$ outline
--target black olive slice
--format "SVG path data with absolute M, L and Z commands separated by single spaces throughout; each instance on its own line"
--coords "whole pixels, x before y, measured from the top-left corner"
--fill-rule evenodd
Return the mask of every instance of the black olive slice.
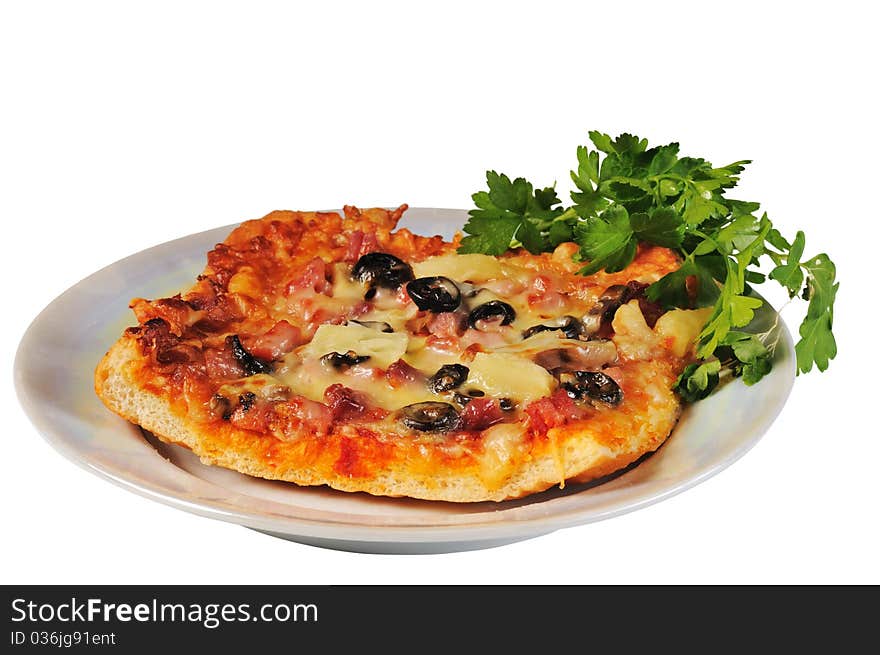
M 236 360 L 242 367 L 248 376 L 264 373 L 269 373 L 272 369 L 272 364 L 257 358 L 247 351 L 241 343 L 238 335 L 231 335 L 226 338 L 226 343 L 231 346 L 232 353 Z
M 243 412 L 247 412 L 253 406 L 256 401 L 256 394 L 252 392 L 245 392 L 239 395 L 239 404 Z
M 440 393 L 452 390 L 459 386 L 466 380 L 469 373 L 468 367 L 460 364 L 449 364 L 441 366 L 438 370 L 428 381 L 428 386 L 431 391 L 435 393 Z
M 623 305 L 643 294 L 647 285 L 634 281 L 632 281 L 625 285 L 614 285 L 607 288 L 599 298 L 597 302 L 583 318 L 584 329 L 589 335 L 598 332 L 611 323 L 617 310 Z
M 224 420 L 228 420 L 231 418 L 233 411 L 230 400 L 224 396 L 218 393 L 214 393 L 210 400 L 209 407 L 212 413 L 221 415 Z
M 499 406 L 502 411 L 507 412 L 514 410 L 518 404 L 510 398 L 502 398 L 499 402 Z
M 570 398 L 576 400 L 584 398 L 584 390 L 580 386 L 575 383 L 569 382 L 563 382 L 560 386 L 566 393 Z
M 345 353 L 331 352 L 326 354 L 320 358 L 321 362 L 337 370 L 344 370 L 349 368 L 354 365 L 362 363 L 370 359 L 370 356 L 360 356 L 350 350 Z
M 516 317 L 516 312 L 510 305 L 502 301 L 494 300 L 478 306 L 469 313 L 468 320 L 468 325 L 472 328 L 483 330 L 489 325 L 495 325 L 502 326 L 509 325 Z
M 557 330 L 562 331 L 566 338 L 571 339 L 579 339 L 587 336 L 587 333 L 582 322 L 572 315 L 567 315 L 551 321 L 530 327 L 523 332 L 523 338 L 526 339 L 540 332 Z
M 364 254 L 355 264 L 351 272 L 352 278 L 368 284 L 372 287 L 379 287 L 395 289 L 414 278 L 412 268 L 406 263 L 391 254 L 379 252 Z
M 393 333 L 394 329 L 389 323 L 381 321 L 361 321 L 352 319 L 352 320 L 347 321 L 367 328 L 376 330 L 385 333 Z
M 461 294 L 459 289 L 453 281 L 443 276 L 422 277 L 411 281 L 407 285 L 407 292 L 420 311 L 429 311 L 434 313 L 451 312 L 458 308 L 461 302 Z
M 579 371 L 575 373 L 578 382 L 578 386 L 587 397 L 604 402 L 612 406 L 617 405 L 623 400 L 623 393 L 618 384 L 610 376 L 598 371 Z
M 452 404 L 441 402 L 422 402 L 403 407 L 400 411 L 400 416 L 403 423 L 408 427 L 415 430 L 427 432 L 444 431 L 456 428 L 459 421 L 459 413 Z

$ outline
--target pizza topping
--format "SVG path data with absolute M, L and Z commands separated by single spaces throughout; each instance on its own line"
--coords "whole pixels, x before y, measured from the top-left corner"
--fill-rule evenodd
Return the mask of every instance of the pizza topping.
M 547 275 L 536 275 L 532 281 L 529 293 L 526 299 L 530 307 L 534 309 L 538 309 L 548 313 L 551 313 L 563 310 L 566 306 L 567 302 L 556 281 Z
M 329 408 L 334 422 L 347 421 L 364 417 L 368 414 L 370 407 L 368 397 L 364 394 L 341 384 L 333 384 L 324 391 L 324 401 Z
M 457 427 L 460 419 L 458 411 L 448 402 L 421 402 L 405 406 L 400 411 L 401 421 L 408 427 L 415 430 L 425 432 L 447 431 Z
M 413 271 L 410 266 L 398 258 L 390 254 L 381 252 L 372 252 L 360 257 L 352 269 L 351 274 L 352 278 L 367 284 L 372 288 L 398 289 L 401 285 L 414 279 Z
M 389 323 L 382 321 L 368 321 L 352 320 L 354 319 L 348 321 L 348 323 L 352 323 L 384 333 L 391 333 L 395 331 Z
M 256 394 L 252 392 L 246 392 L 239 395 L 239 406 L 243 412 L 247 412 L 253 406 L 256 401 Z
M 430 333 L 438 337 L 457 337 L 461 335 L 466 327 L 465 322 L 465 317 L 459 313 L 449 312 L 445 312 L 434 315 L 433 319 L 428 323 L 427 328 Z
M 461 385 L 467 379 L 469 372 L 468 367 L 460 364 L 448 364 L 441 367 L 428 381 L 429 389 L 435 393 L 441 393 L 453 390 Z
M 215 348 L 206 348 L 204 352 L 206 371 L 209 377 L 213 380 L 225 380 L 238 378 L 246 373 L 228 348 L 219 349 Z
M 368 361 L 371 357 L 367 356 L 359 356 L 352 349 L 344 353 L 331 352 L 324 355 L 319 359 L 322 363 L 336 370 L 346 370 L 352 366 Z
M 644 284 L 610 286 L 590 313 L 585 310 L 593 288 L 567 287 L 551 264 L 549 271 L 518 259 L 456 254 L 434 256 L 411 264 L 373 246 L 370 233 L 350 237 L 361 244 L 337 244 L 347 251 L 342 259 L 328 260 L 325 252 L 301 265 L 300 271 L 287 284 L 288 293 L 268 314 L 276 319 L 262 335 L 259 328 L 226 337 L 226 348 L 206 347 L 193 349 L 204 361 L 209 380 L 223 384 L 210 402 L 212 414 L 252 425 L 267 421 L 271 433 L 295 431 L 310 423 L 306 413 L 329 426 L 377 419 L 395 411 L 400 424 L 418 432 L 480 432 L 501 422 L 522 419 L 519 408 L 528 408 L 541 398 L 549 400 L 543 411 L 564 416 L 546 420 L 555 425 L 587 410 L 583 400 L 615 401 L 613 383 L 590 383 L 579 373 L 597 371 L 617 361 L 616 342 L 599 338 L 578 316 L 597 316 L 604 331 L 613 334 L 610 318 L 626 299 L 641 299 Z M 694 320 L 662 321 L 664 348 L 673 350 Z M 166 358 L 189 362 L 185 342 L 164 337 L 167 330 L 154 329 Z M 656 346 L 661 338 L 648 328 Z M 279 410 L 264 410 L 263 405 L 277 405 Z M 181 353 L 171 352 L 175 346 L 183 346 Z M 626 342 L 627 329 L 618 336 Z
M 353 323 L 345 325 L 333 325 L 325 324 L 318 327 L 312 340 L 302 351 L 303 356 L 317 359 L 329 353 L 353 351 L 362 356 L 371 356 L 371 365 L 384 369 L 403 357 L 409 344 L 409 337 L 403 332 L 384 333 Z
M 617 310 L 635 296 L 633 287 L 626 285 L 614 285 L 606 289 L 599 298 L 597 302 L 583 318 L 583 323 L 589 334 L 600 334 L 607 336 L 610 330 L 610 325 Z
M 516 402 L 509 398 L 502 398 L 499 402 L 499 406 L 501 410 L 505 412 L 509 412 L 515 410 L 517 406 Z
M 398 360 L 389 366 L 385 373 L 385 377 L 388 383 L 391 387 L 398 388 L 421 381 L 425 381 L 425 375 L 421 372 L 403 360 Z
M 537 433 L 544 433 L 553 428 L 561 426 L 570 421 L 582 419 L 589 413 L 589 409 L 577 404 L 565 388 L 559 388 L 548 397 L 541 398 L 531 403 L 525 408 L 525 412 L 528 417 L 530 427 Z
M 330 432 L 333 421 L 330 409 L 325 404 L 308 399 L 302 396 L 294 396 L 287 402 L 276 405 L 275 409 L 276 413 L 282 411 L 289 414 L 299 422 L 319 436 L 323 436 Z M 298 426 L 290 426 L 295 428 Z
M 473 398 L 465 406 L 460 415 L 460 423 L 458 427 L 463 430 L 470 431 L 481 431 L 496 424 L 503 422 L 508 416 L 501 409 L 499 401 L 493 398 L 483 397 L 485 398 Z
M 378 242 L 375 233 L 371 232 L 365 233 L 361 230 L 355 230 L 348 236 L 346 253 L 342 261 L 355 262 L 363 255 L 372 252 L 378 248 Z
M 445 276 L 430 276 L 416 279 L 408 283 L 406 288 L 409 296 L 420 310 L 434 313 L 451 312 L 458 308 L 461 303 L 461 292 L 454 282 Z
M 619 308 L 614 315 L 612 326 L 614 333 L 613 338 L 618 350 L 623 357 L 634 360 L 650 360 L 660 345 L 660 339 L 648 325 L 642 313 L 637 300 L 632 300 Z
M 328 279 L 328 268 L 324 260 L 319 257 L 315 257 L 306 264 L 288 284 L 286 293 L 290 294 L 298 290 L 311 290 L 318 294 L 329 295 L 333 286 Z
M 292 325 L 287 320 L 280 320 L 269 331 L 252 341 L 250 347 L 250 353 L 256 357 L 266 361 L 276 360 L 291 351 L 297 345 L 302 342 L 302 333 L 300 329 Z
M 468 325 L 472 328 L 482 331 L 496 331 L 499 327 L 511 324 L 516 317 L 516 313 L 511 305 L 502 301 L 494 300 L 478 306 L 469 313 L 468 320 Z
M 578 371 L 561 373 L 559 377 L 560 381 L 560 388 L 566 392 L 569 397 L 575 400 L 591 399 L 600 401 L 614 407 L 623 401 L 623 393 L 619 385 L 611 376 L 599 371 Z
M 535 356 L 534 361 L 540 366 L 552 372 L 561 371 L 590 370 L 597 370 L 617 360 L 617 348 L 611 340 L 595 340 L 588 342 L 582 342 L 582 345 L 564 348 L 558 348 L 544 351 Z
M 658 319 L 654 327 L 655 334 L 665 339 L 671 352 L 677 357 L 683 358 L 695 350 L 696 343 L 703 326 L 711 313 L 711 308 L 702 308 L 704 309 L 690 310 L 677 309 L 668 312 Z
M 511 354 L 510 353 L 477 353 L 471 363 L 467 383 L 468 387 L 482 390 L 487 395 L 498 398 L 505 397 L 512 397 L 524 402 L 549 395 L 555 386 L 555 381 L 547 371 L 530 360 Z
M 623 399 L 623 393 L 618 384 L 610 376 L 598 371 L 579 371 L 575 373 L 577 381 L 576 387 L 587 397 L 601 401 L 611 405 L 618 405 Z
M 502 279 L 509 277 L 513 274 L 513 267 L 494 257 L 482 254 L 457 254 L 453 253 L 428 258 L 420 262 L 414 263 L 413 270 L 417 277 L 444 276 L 463 282 L 471 282 Z
M 218 393 L 214 393 L 210 399 L 208 407 L 210 412 L 215 416 L 220 416 L 224 420 L 229 420 L 232 413 L 230 400 L 224 396 Z
M 260 373 L 266 373 L 271 371 L 272 367 L 270 363 L 257 358 L 245 349 L 237 335 L 231 335 L 226 338 L 226 342 L 231 348 L 232 355 L 248 376 Z
M 269 431 L 271 418 L 273 413 L 273 406 L 269 403 L 258 403 L 251 396 L 243 394 L 239 405 L 233 410 L 228 419 L 232 424 L 239 428 L 260 433 L 265 433 Z
M 582 322 L 573 316 L 569 315 L 565 315 L 551 321 L 536 325 L 525 330 L 522 334 L 523 338 L 528 338 L 538 333 L 546 331 L 554 331 L 559 330 L 569 339 L 578 339 L 587 337 L 587 332 Z

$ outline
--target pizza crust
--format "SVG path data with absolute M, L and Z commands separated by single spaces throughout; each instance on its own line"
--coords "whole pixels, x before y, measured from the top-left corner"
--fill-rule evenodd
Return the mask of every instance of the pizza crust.
M 545 490 L 564 481 L 583 482 L 609 475 L 657 449 L 669 435 L 679 416 L 680 404 L 670 389 L 673 376 L 669 366 L 660 361 L 639 363 L 640 403 L 625 414 L 607 411 L 590 421 L 579 422 L 551 430 L 545 439 L 530 443 L 521 461 L 505 462 L 503 455 L 478 453 L 444 469 L 436 467 L 434 452 L 418 457 L 419 449 L 403 447 L 392 449 L 393 454 L 381 469 L 366 477 L 337 471 L 340 456 L 344 456 L 339 435 L 305 436 L 291 443 L 227 426 L 220 430 L 208 429 L 173 409 L 171 400 L 144 387 L 135 373 L 142 361 L 135 338 L 126 335 L 112 347 L 98 365 L 95 378 L 97 394 L 112 411 L 147 430 L 165 442 L 184 446 L 197 454 L 203 463 L 232 469 L 247 475 L 305 485 L 326 485 L 342 491 L 455 502 L 503 501 Z M 267 445 L 273 454 L 267 459 Z

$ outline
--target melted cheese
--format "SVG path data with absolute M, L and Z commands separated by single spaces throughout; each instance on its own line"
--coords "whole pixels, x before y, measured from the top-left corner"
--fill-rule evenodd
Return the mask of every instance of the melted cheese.
M 435 401 L 439 399 L 422 384 L 414 383 L 396 387 L 392 387 L 384 377 L 376 374 L 375 369 L 360 365 L 354 366 L 345 371 L 337 371 L 317 360 L 308 360 L 279 372 L 281 379 L 294 393 L 316 401 L 323 402 L 326 389 L 333 384 L 341 384 L 347 387 L 366 394 L 375 405 L 391 412 L 407 405 L 427 401 Z
M 281 382 L 276 377 L 265 374 L 257 374 L 222 385 L 218 389 L 216 394 L 233 400 L 244 393 L 253 393 L 257 396 L 269 400 L 286 399 L 290 392 L 290 388 Z
M 524 442 L 524 430 L 521 424 L 502 423 L 484 431 L 482 437 L 483 452 L 479 458 L 479 475 L 487 487 L 491 489 L 499 489 L 514 472 L 516 463 L 519 459 L 518 454 Z
M 340 262 L 333 265 L 332 270 L 332 297 L 348 301 L 352 304 L 362 300 L 367 288 L 364 283 L 351 279 L 349 265 Z
M 456 391 L 464 393 L 475 389 L 494 399 L 508 398 L 522 406 L 551 394 L 558 384 L 552 375 L 532 360 L 538 353 L 563 348 L 583 348 L 583 341 L 568 339 L 558 330 L 540 332 L 524 340 L 522 330 L 545 322 L 550 318 L 583 310 L 580 298 L 564 298 L 551 309 L 535 309 L 530 301 L 537 272 L 502 259 L 478 254 L 446 254 L 412 264 L 415 277 L 442 275 L 458 283 L 462 292 L 462 316 L 490 300 L 500 300 L 511 305 L 517 313 L 513 323 L 493 332 L 469 330 L 458 340 L 431 347 L 429 338 L 409 334 L 408 323 L 418 315 L 418 308 L 398 291 L 380 289 L 369 301 L 369 311 L 359 315 L 357 320 L 387 322 L 395 331 L 387 333 L 355 323 L 319 325 L 310 342 L 289 355 L 273 374 L 282 388 L 315 401 L 323 401 L 327 387 L 338 383 L 367 395 L 374 405 L 392 411 L 411 404 L 428 401 L 451 402 L 451 393 L 433 394 L 424 381 L 444 365 L 460 363 L 469 369 L 467 380 Z M 619 309 L 614 320 L 617 344 L 632 355 L 649 357 L 660 341 L 677 353 L 694 341 L 694 326 L 703 322 L 702 313 L 669 313 L 658 321 L 656 332 L 647 326 L 635 300 Z M 349 264 L 332 264 L 332 289 L 329 295 L 315 294 L 306 300 L 342 314 L 364 302 L 367 285 L 351 280 Z M 511 428 L 497 427 L 487 448 L 485 477 L 502 481 L 505 456 L 517 438 Z M 392 386 L 385 371 L 400 359 L 421 373 L 421 379 Z M 327 353 L 352 351 L 368 360 L 341 370 L 320 361 Z M 555 453 L 561 472 L 565 472 L 561 453 Z M 301 300 L 298 296 L 289 301 L 298 307 Z

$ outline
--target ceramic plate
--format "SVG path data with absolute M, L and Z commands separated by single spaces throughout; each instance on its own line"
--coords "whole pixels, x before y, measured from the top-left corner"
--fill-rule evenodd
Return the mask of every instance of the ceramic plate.
M 461 504 L 375 497 L 259 479 L 204 465 L 187 450 L 162 443 L 105 409 L 93 392 L 93 372 L 97 362 L 126 326 L 134 323 L 128 304 L 132 297 L 165 297 L 189 286 L 204 266 L 206 252 L 228 235 L 231 225 L 175 240 L 132 255 L 84 279 L 53 301 L 34 321 L 22 339 L 15 361 L 15 379 L 20 401 L 36 428 L 59 452 L 86 469 L 136 493 L 202 516 L 228 521 L 291 540 L 331 548 L 367 552 L 424 553 L 486 548 L 538 536 L 558 529 L 605 519 L 661 501 L 702 481 L 733 463 L 756 443 L 780 411 L 793 385 L 795 366 L 792 340 L 785 326 L 768 307 L 758 319 L 779 332 L 774 369 L 756 388 L 748 389 L 738 380 L 723 386 L 713 396 L 687 409 L 669 441 L 655 454 L 602 484 L 571 485 L 511 502 Z M 467 218 L 464 210 L 413 208 L 408 211 L 402 224 L 422 234 L 441 234 L 448 238 Z

